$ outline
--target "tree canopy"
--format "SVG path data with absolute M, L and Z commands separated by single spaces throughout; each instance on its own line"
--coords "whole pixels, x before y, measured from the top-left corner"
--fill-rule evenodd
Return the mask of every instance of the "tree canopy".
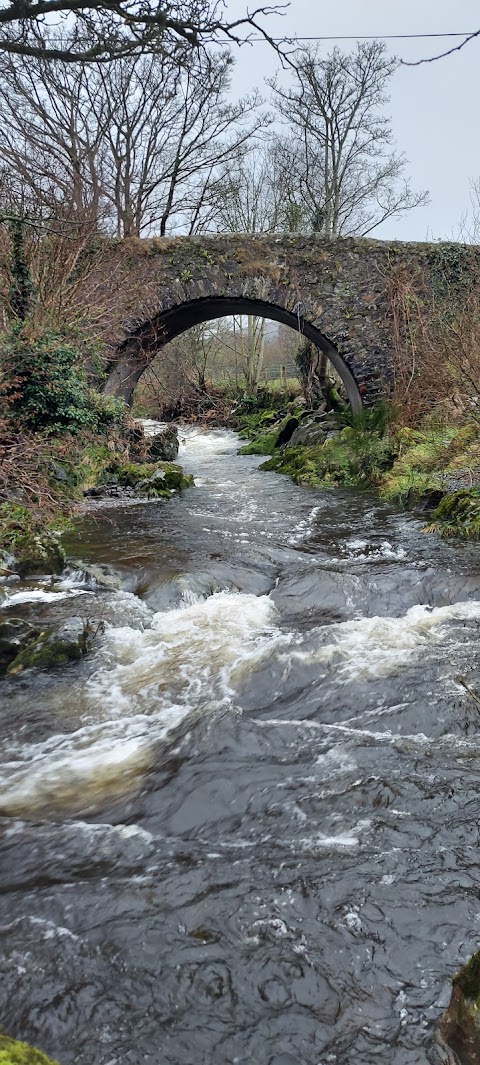
M 173 54 L 179 61 L 194 48 L 201 48 L 213 43 L 245 43 L 253 33 L 268 41 L 278 50 L 278 46 L 269 35 L 264 25 L 264 17 L 289 5 L 261 6 L 234 19 L 229 18 L 224 0 L 7 0 L 0 3 L 0 51 L 16 55 L 68 62 L 105 63 L 117 58 L 145 53 Z

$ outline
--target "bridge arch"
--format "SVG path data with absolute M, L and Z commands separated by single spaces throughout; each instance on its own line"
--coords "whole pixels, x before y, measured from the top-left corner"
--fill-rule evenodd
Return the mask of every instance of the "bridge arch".
M 184 301 L 171 306 L 135 328 L 118 350 L 118 355 L 106 381 L 105 392 L 123 398 L 127 403 L 131 403 L 135 387 L 159 350 L 172 340 L 194 326 L 216 319 L 233 315 L 253 315 L 287 325 L 309 340 L 324 353 L 342 380 L 353 412 L 359 413 L 363 406 L 361 394 L 353 372 L 334 344 L 317 326 L 301 315 L 299 306 L 297 310 L 291 310 L 281 305 L 248 296 L 220 296 L 210 295 Z

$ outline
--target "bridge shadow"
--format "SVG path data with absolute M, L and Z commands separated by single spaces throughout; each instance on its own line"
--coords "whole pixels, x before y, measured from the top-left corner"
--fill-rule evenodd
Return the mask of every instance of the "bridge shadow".
M 122 397 L 127 403 L 131 403 L 135 387 L 159 350 L 171 341 L 194 326 L 213 320 L 234 315 L 251 315 L 284 324 L 312 342 L 319 350 L 323 352 L 342 380 L 353 413 L 359 413 L 363 406 L 360 392 L 353 373 L 333 343 L 313 324 L 301 315 L 299 306 L 298 311 L 286 309 L 280 305 L 248 297 L 209 296 L 174 305 L 136 328 L 119 350 L 117 359 L 111 367 L 104 391 Z

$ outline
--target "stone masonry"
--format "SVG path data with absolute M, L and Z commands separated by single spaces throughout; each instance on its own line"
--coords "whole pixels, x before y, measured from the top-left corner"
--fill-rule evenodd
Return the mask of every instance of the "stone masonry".
M 83 306 L 95 308 L 95 328 L 105 342 L 108 361 L 106 391 L 131 400 L 135 385 L 161 346 L 194 324 L 232 313 L 255 313 L 291 325 L 323 349 L 341 374 L 354 409 L 389 392 L 393 380 L 394 320 L 392 309 L 392 280 L 399 272 L 422 279 L 421 285 L 444 291 L 447 278 L 480 277 L 480 248 L 453 244 L 414 244 L 349 238 L 328 242 L 317 236 L 232 234 L 188 237 L 99 241 L 94 269 L 82 289 Z

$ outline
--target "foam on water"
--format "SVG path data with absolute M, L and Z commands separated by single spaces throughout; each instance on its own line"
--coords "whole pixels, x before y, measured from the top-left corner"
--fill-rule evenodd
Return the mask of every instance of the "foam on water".
M 6 591 L 6 597 L 0 605 L 0 609 L 6 609 L 28 603 L 53 603 L 64 599 L 82 595 L 88 595 L 87 591 L 72 587 L 61 590 L 46 590 L 42 588 L 30 589 L 23 590 L 12 594 Z
M 145 631 L 124 627 L 107 627 L 102 652 L 103 663 L 94 676 L 84 682 L 78 697 L 82 724 L 74 732 L 57 734 L 38 744 L 9 746 L 0 776 L 0 811 L 15 815 L 46 805 L 92 803 L 105 792 L 124 791 L 150 763 L 155 746 L 175 730 L 188 716 L 230 705 L 237 684 L 261 663 L 265 656 L 288 640 L 275 626 L 275 608 L 269 597 L 218 592 L 209 599 L 153 616 L 152 627 Z
M 365 680 L 387 677 L 400 670 L 410 662 L 417 659 L 428 646 L 440 642 L 445 636 L 447 623 L 462 620 L 466 621 L 480 619 L 480 601 L 474 600 L 434 608 L 424 605 L 417 605 L 410 608 L 404 617 L 379 617 L 365 618 L 329 625 L 327 629 L 323 626 L 309 634 L 308 640 L 316 639 L 315 646 L 308 648 L 305 641 L 303 647 L 289 652 L 289 657 L 310 662 L 322 662 L 327 666 L 336 668 L 338 678 L 346 682 L 358 679 Z M 329 641 L 318 646 L 318 637 L 322 640 L 327 634 Z

